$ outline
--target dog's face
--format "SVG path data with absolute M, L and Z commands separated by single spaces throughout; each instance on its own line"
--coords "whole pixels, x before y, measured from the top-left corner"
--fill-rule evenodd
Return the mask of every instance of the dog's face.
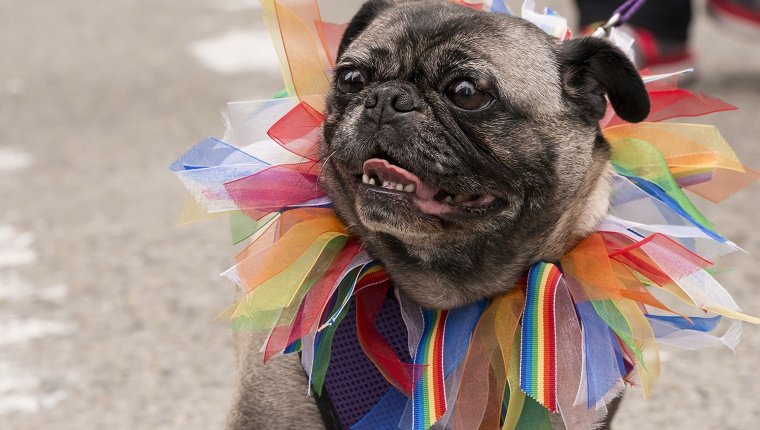
M 398 287 L 425 307 L 450 308 L 510 290 L 532 262 L 557 259 L 593 228 L 607 208 L 609 149 L 597 126 L 606 109 L 605 93 L 620 116 L 633 122 L 645 118 L 649 108 L 647 93 L 633 65 L 616 49 L 601 39 L 582 39 L 560 44 L 530 23 L 519 18 L 476 11 L 440 1 L 391 2 L 369 1 L 351 22 L 342 41 L 327 106 L 322 150 L 324 161 L 322 184 L 334 201 L 337 212 L 372 255 L 381 260 Z

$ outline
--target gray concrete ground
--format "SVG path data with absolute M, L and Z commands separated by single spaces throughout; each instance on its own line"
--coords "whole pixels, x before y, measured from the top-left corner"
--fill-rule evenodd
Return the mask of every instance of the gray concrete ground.
M 220 112 L 226 101 L 268 97 L 279 85 L 277 73 L 269 65 L 229 64 L 193 54 L 200 40 L 223 41 L 210 50 L 226 50 L 233 60 L 251 53 L 264 62 L 269 51 L 250 30 L 262 30 L 258 11 L 249 0 L 163 0 L 39 2 L 4 0 L 0 3 L 0 252 L 0 429 L 214 429 L 222 426 L 233 383 L 234 362 L 228 327 L 211 320 L 233 297 L 233 288 L 215 275 L 232 263 L 224 221 L 174 228 L 174 222 L 183 202 L 182 188 L 165 167 L 192 144 L 208 135 L 222 135 Z M 760 350 L 760 327 L 747 327 L 737 355 L 721 350 L 686 353 L 667 349 L 662 379 L 648 402 L 638 392 L 629 395 L 616 422 L 617 429 L 741 429 L 758 428 L 760 409 L 757 367 Z M 700 12 L 695 24 L 693 46 L 699 58 L 699 80 L 695 88 L 737 104 L 741 111 L 710 116 L 749 165 L 760 167 L 760 45 L 716 25 Z M 722 207 L 706 209 L 720 227 L 750 253 L 723 280 L 746 311 L 759 316 L 760 245 L 758 201 L 760 188 L 757 184 Z M 570 2 L 562 1 L 559 10 L 572 16 Z M 253 47 L 239 41 L 256 40 Z

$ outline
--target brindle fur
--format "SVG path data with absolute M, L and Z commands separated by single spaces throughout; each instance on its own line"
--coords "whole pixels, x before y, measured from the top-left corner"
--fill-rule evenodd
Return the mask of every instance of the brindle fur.
M 560 43 L 520 18 L 471 10 L 442 1 L 406 1 L 374 0 L 366 3 L 349 25 L 339 50 L 336 72 L 357 67 L 366 76 L 367 86 L 357 94 L 342 94 L 334 87 L 327 96 L 327 117 L 324 124 L 322 185 L 334 201 L 337 213 L 373 256 L 381 260 L 396 286 L 425 307 L 450 308 L 509 291 L 532 263 L 540 260 L 555 261 L 590 231 L 606 212 L 610 189 L 610 150 L 597 124 L 606 111 L 606 95 L 621 118 L 638 122 L 648 115 L 649 103 L 640 75 L 622 53 L 604 40 L 589 38 Z M 313 401 L 306 396 L 306 381 L 295 357 L 282 357 L 262 368 L 255 335 L 241 334 L 238 343 L 240 381 L 227 428 L 233 429 L 290 428 L 315 428 L 322 425 Z M 490 193 L 502 202 L 501 210 L 482 216 L 443 220 L 419 214 L 404 196 L 385 194 L 357 203 L 355 176 L 362 173 L 362 162 L 381 153 L 427 182 L 453 192 Z M 369 95 L 391 88 L 406 93 L 416 105 L 415 112 L 381 126 L 364 118 L 364 102 Z M 484 84 L 494 96 L 494 103 L 479 111 L 461 111 L 450 104 L 443 93 L 451 78 L 468 77 Z

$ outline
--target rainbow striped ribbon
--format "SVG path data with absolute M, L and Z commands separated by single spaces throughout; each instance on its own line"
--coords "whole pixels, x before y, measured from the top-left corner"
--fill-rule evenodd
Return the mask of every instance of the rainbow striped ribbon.
M 550 263 L 540 262 L 532 266 L 529 272 L 528 279 L 522 329 L 521 345 L 520 386 L 522 390 L 552 412 L 557 412 L 556 391 L 556 349 L 555 294 L 557 286 L 562 277 L 562 273 L 556 265 Z
M 448 310 L 423 310 L 423 332 L 414 359 L 415 364 L 422 365 L 423 373 L 415 385 L 412 396 L 413 406 L 413 430 L 428 430 L 445 413 L 447 406 L 444 380 L 443 357 L 445 326 Z

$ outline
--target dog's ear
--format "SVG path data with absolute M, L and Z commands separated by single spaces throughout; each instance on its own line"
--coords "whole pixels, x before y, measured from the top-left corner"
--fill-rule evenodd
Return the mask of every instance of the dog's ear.
M 392 0 L 370 0 L 364 3 L 364 4 L 350 22 L 344 33 L 339 46 L 337 57 L 339 60 L 345 50 L 368 26 L 374 19 L 380 13 L 394 4 Z
M 590 120 L 597 121 L 604 117 L 606 106 L 605 94 L 607 95 L 616 113 L 623 119 L 630 122 L 639 122 L 646 118 L 650 109 L 649 97 L 643 82 L 633 63 L 616 47 L 606 40 L 596 37 L 586 37 L 565 42 L 560 46 L 559 57 L 563 87 L 566 94 L 588 114 Z

